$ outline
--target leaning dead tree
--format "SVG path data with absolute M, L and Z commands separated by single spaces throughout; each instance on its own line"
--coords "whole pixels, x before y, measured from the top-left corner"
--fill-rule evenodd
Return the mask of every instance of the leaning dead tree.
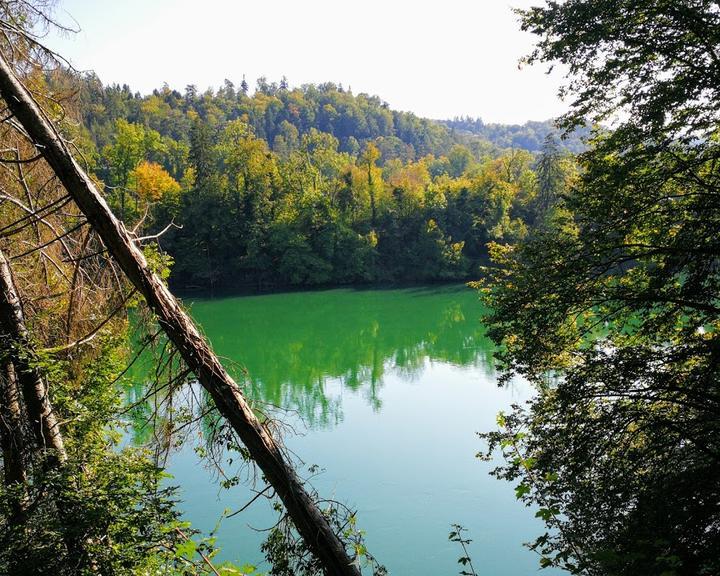
M 40 450 L 46 450 L 50 459 L 59 463 L 66 462 L 67 456 L 63 439 L 58 422 L 48 395 L 48 389 L 41 374 L 32 364 L 34 353 L 32 343 L 26 325 L 20 297 L 16 289 L 9 262 L 0 249 L 0 350 L 13 373 L 19 385 L 36 442 Z M 8 384 L 12 380 L 8 377 Z
M 0 361 L 0 447 L 2 451 L 4 474 L 4 482 L 7 487 L 22 489 L 26 486 L 28 476 L 23 455 L 23 432 L 20 399 L 20 393 L 14 366 L 8 357 L 3 357 Z M 24 499 L 20 498 L 11 514 L 10 525 L 16 524 L 24 511 Z
M 75 160 L 63 138 L 22 83 L 18 79 L 8 61 L 0 54 L 0 93 L 9 110 L 22 127 L 38 151 L 46 160 L 126 276 L 144 298 L 164 331 L 201 384 L 211 396 L 221 415 L 227 420 L 246 447 L 250 455 L 282 501 L 295 526 L 309 548 L 321 562 L 328 575 L 359 576 L 360 570 L 286 458 L 278 441 L 258 419 L 237 385 L 222 365 L 194 324 L 162 281 L 150 268 L 144 256 L 123 224 L 114 216 L 93 182 Z

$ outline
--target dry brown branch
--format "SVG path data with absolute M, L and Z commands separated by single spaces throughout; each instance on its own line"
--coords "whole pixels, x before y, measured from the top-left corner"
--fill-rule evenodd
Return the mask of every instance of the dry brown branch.
M 42 448 L 48 448 L 52 450 L 50 457 L 62 463 L 67 459 L 64 443 L 55 412 L 50 401 L 46 384 L 37 369 L 31 365 L 30 358 L 34 357 L 32 342 L 26 326 L 21 300 L 16 289 L 9 262 L 0 250 L 0 326 L 5 337 L 2 343 L 3 351 L 10 359 L 15 369 L 21 389 L 29 419 L 38 444 Z

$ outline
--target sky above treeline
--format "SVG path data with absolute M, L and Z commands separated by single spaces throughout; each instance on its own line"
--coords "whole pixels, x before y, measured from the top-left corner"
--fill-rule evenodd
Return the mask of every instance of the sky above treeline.
M 104 83 L 126 84 L 145 95 L 165 83 L 181 91 L 191 83 L 201 90 L 220 87 L 226 78 L 239 86 L 244 74 L 252 90 L 259 76 L 278 82 L 285 75 L 292 87 L 307 83 L 335 82 L 360 93 L 377 94 L 394 109 L 411 111 L 423 117 L 441 119 L 467 115 L 482 118 L 485 122 L 522 123 L 528 120 L 544 120 L 561 114 L 566 108 L 556 94 L 562 78 L 558 71 L 546 75 L 547 66 L 519 67 L 517 61 L 531 50 L 534 36 L 521 32 L 513 8 L 526 8 L 543 0 L 448 0 L 418 1 L 382 0 L 252 0 L 58 0 L 56 18 L 80 30 L 77 34 L 48 36 L 46 43 L 70 60 L 78 70 L 94 70 Z

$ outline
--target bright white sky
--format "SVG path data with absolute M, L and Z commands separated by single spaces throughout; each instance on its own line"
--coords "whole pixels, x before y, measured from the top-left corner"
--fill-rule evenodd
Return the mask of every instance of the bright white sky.
M 47 43 L 69 59 L 80 70 L 94 70 L 104 83 L 128 83 L 132 89 L 146 94 L 166 82 L 181 91 L 190 83 L 201 89 L 220 86 L 226 78 L 239 85 L 244 73 L 252 91 L 259 75 L 277 82 L 285 74 L 291 86 L 330 81 L 351 87 L 354 93 L 365 92 L 378 95 L 395 109 L 408 110 L 429 118 L 449 118 L 462 115 L 479 116 L 486 122 L 518 123 L 555 117 L 566 109 L 556 94 L 562 78 L 558 72 L 546 76 L 544 66 L 518 68 L 518 59 L 529 51 L 534 37 L 521 32 L 510 7 L 528 7 L 542 0 L 359 0 L 136 0 L 59 0 L 57 18 L 68 23 L 71 15 L 83 30 L 70 38 L 48 37 Z

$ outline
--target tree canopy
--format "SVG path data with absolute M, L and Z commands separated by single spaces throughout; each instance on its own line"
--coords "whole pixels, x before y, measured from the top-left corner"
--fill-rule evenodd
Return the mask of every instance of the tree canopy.
M 500 418 L 501 431 L 487 435 L 491 446 L 501 446 L 510 460 L 495 473 L 520 482 L 517 496 L 540 507 L 549 530 L 534 543 L 547 565 L 557 564 L 579 574 L 709 574 L 717 572 L 720 517 L 718 366 L 720 316 L 717 231 L 719 222 L 717 53 L 720 30 L 718 6 L 711 2 L 603 2 L 573 0 L 520 11 L 523 28 L 541 37 L 529 62 L 563 63 L 570 70 L 566 92 L 573 103 L 563 122 L 568 129 L 588 121 L 614 121 L 612 128 L 597 133 L 590 149 L 580 156 L 579 178 L 545 216 L 552 225 L 540 227 L 515 246 L 493 246 L 495 264 L 485 288 L 491 336 L 504 347 L 500 359 L 507 378 L 516 373 L 535 381 L 541 393 L 532 403 Z
M 538 218 L 538 193 L 548 194 L 546 179 L 560 186 L 574 169 L 568 152 L 559 143 L 553 155 L 516 148 L 500 149 L 473 137 L 458 136 L 439 124 L 392 111 L 378 99 L 351 93 L 331 84 L 290 89 L 261 82 L 252 97 L 228 84 L 216 92 L 199 93 L 189 86 L 183 95 L 167 88 L 143 98 L 124 88 L 102 87 L 95 78 L 84 78 L 80 93 L 89 138 L 95 143 L 94 166 L 112 206 L 127 224 L 150 236 L 173 224 L 159 242 L 175 261 L 172 283 L 181 289 L 263 289 L 275 286 L 434 281 L 477 278 L 479 265 L 487 260 L 487 241 L 508 242 L 523 237 Z M 335 109 L 332 123 L 323 117 Z

